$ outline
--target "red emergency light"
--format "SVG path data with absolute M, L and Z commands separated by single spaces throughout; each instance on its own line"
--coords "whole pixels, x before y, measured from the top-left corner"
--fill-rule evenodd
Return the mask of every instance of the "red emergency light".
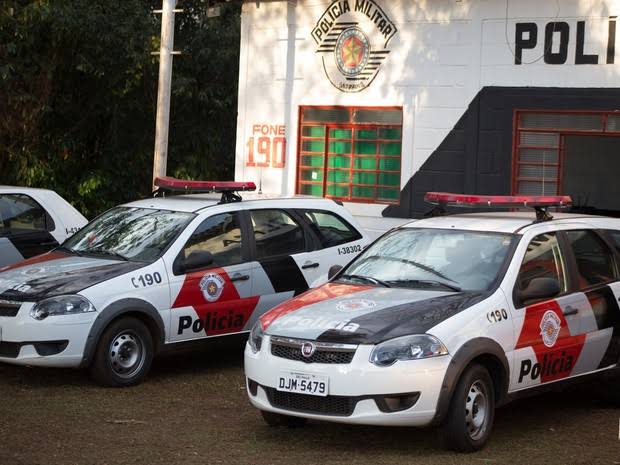
M 548 212 L 548 207 L 567 207 L 572 204 L 572 200 L 570 196 L 516 196 L 482 195 L 459 194 L 440 192 L 428 192 L 424 198 L 426 202 L 437 205 L 431 214 L 434 215 L 441 214 L 445 214 L 445 207 L 449 206 L 458 207 L 481 208 L 520 208 L 525 207 L 534 208 L 536 213 L 536 222 L 547 221 L 554 218 Z
M 155 186 L 171 191 L 196 192 L 206 193 L 211 192 L 221 193 L 226 192 L 251 191 L 256 190 L 256 186 L 253 182 L 207 181 L 202 181 L 182 180 L 170 177 L 157 177 L 154 182 Z
M 159 188 L 155 191 L 154 196 L 163 195 L 168 192 L 187 193 L 191 193 L 195 194 L 200 193 L 222 193 L 221 203 L 240 201 L 241 197 L 235 192 L 246 191 L 252 191 L 256 190 L 256 185 L 252 182 L 211 181 L 202 181 L 182 180 L 171 177 L 157 177 L 153 184 Z
M 528 207 L 532 208 L 541 207 L 566 207 L 572 205 L 572 200 L 570 196 L 512 196 L 459 194 L 440 192 L 428 192 L 425 196 L 425 201 L 432 204 L 446 206 L 468 207 L 473 208 L 482 207 L 491 208 L 495 207 L 500 208 L 509 208 Z

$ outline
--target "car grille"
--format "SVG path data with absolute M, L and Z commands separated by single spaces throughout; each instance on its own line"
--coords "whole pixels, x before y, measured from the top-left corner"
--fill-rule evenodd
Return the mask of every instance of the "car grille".
M 301 348 L 303 344 L 311 341 L 277 337 L 273 336 L 271 339 L 271 352 L 274 356 L 290 360 L 301 361 L 307 363 L 334 364 L 347 364 L 351 363 L 357 349 L 357 345 L 341 344 L 332 344 L 328 343 L 312 342 L 315 347 L 315 351 L 311 356 L 307 357 L 302 354 Z
M 354 410 L 359 398 L 346 396 L 315 396 L 311 395 L 278 391 L 274 388 L 266 387 L 262 386 L 266 393 L 271 406 L 285 410 L 317 414 L 337 416 L 350 416 Z
M 21 303 L 16 303 L 4 301 L 0 301 L 0 317 L 15 317 L 17 314 L 21 306 Z

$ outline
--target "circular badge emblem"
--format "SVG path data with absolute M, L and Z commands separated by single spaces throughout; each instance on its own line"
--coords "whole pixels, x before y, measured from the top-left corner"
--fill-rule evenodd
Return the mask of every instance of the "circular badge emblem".
M 543 341 L 544 345 L 548 347 L 553 347 L 557 340 L 561 327 L 561 321 L 555 312 L 551 310 L 547 310 L 544 314 L 541 320 L 540 324 L 541 334 Z
M 46 271 L 45 268 L 40 267 L 38 268 L 33 268 L 25 270 L 22 274 L 27 275 L 31 275 L 44 273 Z
M 368 38 L 360 28 L 352 27 L 343 31 L 336 42 L 335 55 L 336 64 L 340 72 L 345 76 L 354 76 L 359 74 L 366 66 L 368 62 L 370 54 L 370 43 Z
M 199 286 L 205 299 L 209 302 L 214 302 L 218 300 L 222 294 L 225 282 L 223 278 L 219 274 L 215 273 L 207 273 L 201 280 Z
M 316 348 L 315 344 L 311 342 L 304 342 L 301 347 L 301 352 L 302 356 L 306 358 L 310 358 L 315 352 Z
M 352 311 L 365 310 L 376 307 L 376 302 L 366 299 L 351 299 L 349 300 L 341 301 L 336 305 L 336 309 L 340 311 L 348 312 Z

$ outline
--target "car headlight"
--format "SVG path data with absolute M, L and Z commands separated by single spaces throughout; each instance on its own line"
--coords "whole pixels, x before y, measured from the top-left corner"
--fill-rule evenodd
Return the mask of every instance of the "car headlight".
M 264 334 L 262 325 L 260 321 L 257 321 L 250 333 L 248 341 L 253 353 L 257 353 L 261 350 Z
M 400 337 L 389 340 L 379 344 L 373 349 L 370 358 L 371 363 L 381 367 L 393 365 L 397 360 L 414 360 L 445 355 L 449 353 L 444 345 L 436 338 L 430 335 L 425 334 Z
M 95 307 L 84 297 L 77 295 L 67 295 L 63 296 L 59 296 L 46 299 L 36 304 L 30 311 L 30 316 L 36 320 L 42 320 L 50 316 L 87 313 L 96 311 Z

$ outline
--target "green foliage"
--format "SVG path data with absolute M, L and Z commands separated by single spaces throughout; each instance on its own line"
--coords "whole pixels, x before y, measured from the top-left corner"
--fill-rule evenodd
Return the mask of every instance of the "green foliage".
M 148 195 L 151 189 L 158 68 L 158 57 L 151 55 L 159 42 L 159 17 L 151 11 L 161 7 L 161 0 L 99 0 L 73 0 L 69 2 L 4 0 L 0 5 L 0 183 L 51 188 L 59 192 L 90 218 L 115 204 Z M 195 0 L 183 2 L 184 14 L 177 15 L 176 46 L 184 55 L 174 57 L 168 173 L 181 177 L 231 179 L 233 172 L 237 98 L 239 31 L 239 5 L 226 3 L 219 18 L 206 18 L 207 3 Z

